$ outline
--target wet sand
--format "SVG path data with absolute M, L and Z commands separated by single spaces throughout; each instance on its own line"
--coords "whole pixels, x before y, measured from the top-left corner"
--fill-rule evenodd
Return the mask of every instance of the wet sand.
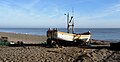
M 108 48 L 102 47 L 104 48 L 94 47 L 96 48 L 91 48 L 70 46 L 59 48 L 49 48 L 42 46 L 27 46 L 23 47 L 21 46 L 17 47 L 1 46 L 0 47 L 0 62 L 118 62 L 120 61 L 119 57 L 120 59 L 120 51 L 117 51 L 111 50 Z M 46 37 L 45 36 L 41 36 L 31 35 L 23 34 L 7 33 L 0 33 L 0 36 L 5 36 L 9 37 L 9 40 L 12 41 L 16 41 L 21 40 L 27 42 L 41 42 L 46 41 Z M 91 41 L 95 44 L 97 43 L 102 45 L 104 44 L 108 45 L 109 43 L 110 42 L 106 42 L 98 40 L 93 40 Z

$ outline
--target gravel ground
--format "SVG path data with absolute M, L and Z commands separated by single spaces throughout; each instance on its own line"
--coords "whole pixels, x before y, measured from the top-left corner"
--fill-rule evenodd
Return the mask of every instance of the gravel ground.
M 120 51 L 109 50 L 108 48 L 97 48 L 99 47 L 94 48 L 78 47 L 68 46 L 70 47 L 54 48 L 49 48 L 41 46 L 34 46 L 16 47 L 0 46 L 0 62 L 120 62 Z M 22 40 L 26 42 L 35 42 L 39 41 L 37 42 L 45 41 L 46 39 L 46 37 L 44 36 L 29 35 L 23 34 L 7 33 L 1 33 L 0 31 L 0 36 L 7 36 L 9 38 L 9 42 L 10 40 L 13 41 L 17 41 Z M 102 45 L 107 44 L 105 45 L 109 45 L 109 42 L 106 42 L 98 40 L 92 40 L 92 44 Z
M 20 47 L 5 47 L 1 46 L 0 49 L 0 62 L 4 62 L 4 61 L 8 62 L 6 61 L 10 62 L 8 61 L 15 62 L 73 62 L 78 56 L 82 54 L 82 52 L 83 52 L 81 48 L 73 47 L 56 48 L 49 48 L 38 46 L 34 46 Z
M 118 62 L 120 61 L 119 57 L 120 59 L 120 51 L 113 51 L 106 49 L 87 49 L 76 47 L 71 47 L 55 48 L 48 48 L 40 46 L 34 46 L 18 47 L 14 47 L 0 46 L 0 62 Z

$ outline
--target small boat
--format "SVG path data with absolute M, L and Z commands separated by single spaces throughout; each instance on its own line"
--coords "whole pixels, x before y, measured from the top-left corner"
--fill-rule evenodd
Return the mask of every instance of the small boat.
M 61 32 L 56 29 L 49 29 L 47 32 L 48 43 L 50 44 L 54 42 L 55 43 L 59 42 L 59 43 L 64 41 L 65 42 L 69 42 L 67 43 L 72 42 L 77 42 L 81 43 L 81 41 L 84 41 L 82 43 L 88 43 L 91 36 L 90 30 L 89 32 L 87 32 L 79 34 L 72 33 L 74 34 L 70 33 Z
M 110 43 L 110 49 L 115 50 L 119 50 L 120 52 L 120 42 L 116 42 L 118 43 Z
M 50 45 L 53 43 L 56 43 L 54 44 L 58 43 L 62 42 L 60 43 L 69 42 L 65 44 L 67 44 L 73 42 L 87 44 L 88 43 L 91 36 L 91 35 L 90 31 L 83 33 L 79 34 L 75 34 L 74 31 L 74 18 L 72 15 L 70 19 L 69 17 L 69 12 L 67 15 L 67 32 L 61 32 L 54 28 L 55 29 L 51 29 L 49 28 L 47 32 L 47 36 L 48 40 L 47 38 L 47 44 L 51 44 Z M 72 33 L 70 33 L 70 27 L 72 27 Z

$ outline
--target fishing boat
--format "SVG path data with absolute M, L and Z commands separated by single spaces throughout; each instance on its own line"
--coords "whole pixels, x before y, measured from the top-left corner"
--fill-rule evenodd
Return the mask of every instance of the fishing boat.
M 70 21 L 69 18 L 69 12 L 67 15 L 67 32 L 62 32 L 57 30 L 59 29 L 55 28 L 52 29 L 50 27 L 47 32 L 47 36 L 48 40 L 47 38 L 47 44 L 50 45 L 53 43 L 58 44 L 58 43 L 62 43 L 66 42 L 71 43 L 71 42 L 75 43 L 78 42 L 76 43 L 87 44 L 89 41 L 91 36 L 91 32 L 90 31 L 78 34 L 74 33 L 74 20 L 72 15 Z M 70 28 L 72 25 L 72 33 L 70 33 Z

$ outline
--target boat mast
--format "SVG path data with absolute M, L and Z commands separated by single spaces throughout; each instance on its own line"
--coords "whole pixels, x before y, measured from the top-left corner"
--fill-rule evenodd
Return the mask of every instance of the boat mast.
M 74 33 L 74 17 L 73 18 L 72 23 L 72 33 Z M 73 15 L 74 16 L 74 9 L 72 7 L 72 17 Z
M 70 29 L 69 20 L 69 12 L 67 15 L 67 33 L 70 33 Z
M 72 33 L 74 33 L 74 19 L 72 22 Z
M 73 16 L 72 14 L 70 21 L 69 18 L 69 12 L 67 15 L 67 33 L 70 33 L 70 28 L 72 25 L 72 33 L 74 33 L 74 21 Z M 73 12 L 73 11 L 72 10 L 72 12 Z

